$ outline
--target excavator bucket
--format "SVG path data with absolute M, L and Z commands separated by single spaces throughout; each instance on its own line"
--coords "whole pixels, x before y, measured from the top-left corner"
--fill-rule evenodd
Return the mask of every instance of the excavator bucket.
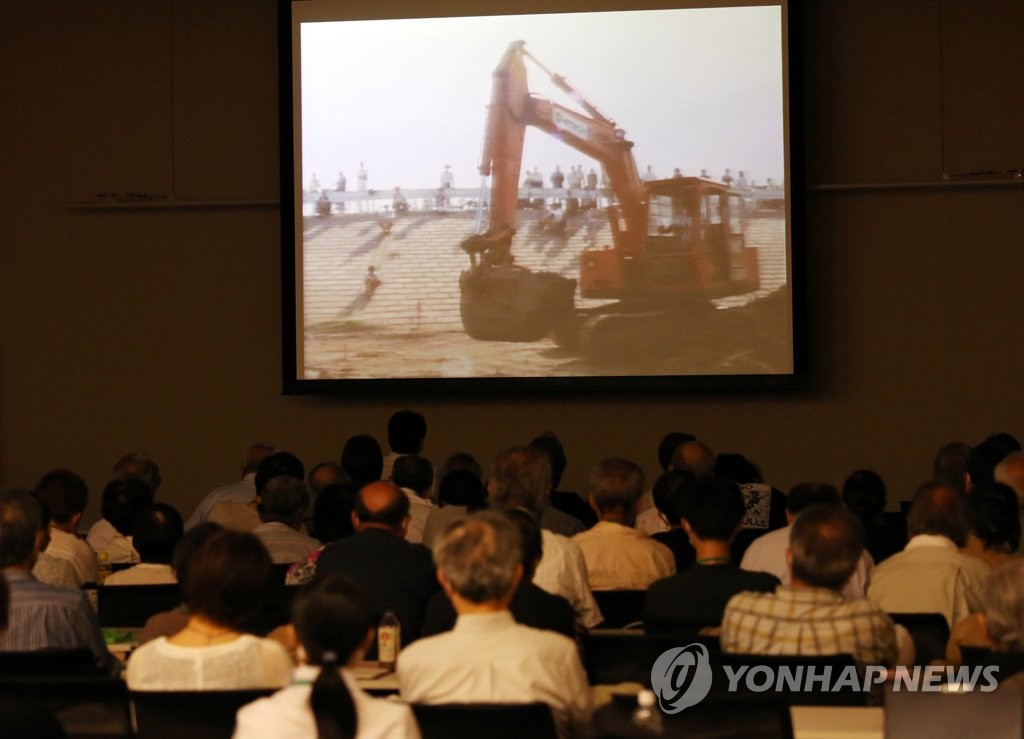
M 479 340 L 515 342 L 533 342 L 543 338 L 575 314 L 576 281 L 551 272 L 536 272 L 514 265 L 497 266 L 480 266 L 464 271 L 460 277 L 460 314 L 464 329 L 470 337 Z

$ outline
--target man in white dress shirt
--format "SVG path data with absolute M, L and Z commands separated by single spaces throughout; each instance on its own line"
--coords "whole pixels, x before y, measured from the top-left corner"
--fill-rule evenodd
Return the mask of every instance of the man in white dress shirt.
M 391 472 L 391 482 L 402 490 L 410 502 L 410 523 L 406 530 L 405 539 L 412 543 L 423 543 L 424 531 L 428 519 L 437 508 L 427 497 L 433 485 L 433 468 L 429 460 L 415 454 L 404 454 L 394 460 Z
M 95 581 L 97 572 L 96 554 L 88 544 L 77 536 L 77 528 L 88 500 L 88 489 L 84 480 L 74 472 L 64 469 L 57 469 L 46 473 L 37 483 L 36 492 L 41 503 L 46 506 L 51 515 L 50 532 L 50 543 L 46 550 L 46 554 L 69 562 L 72 566 L 78 586 Z
M 206 520 L 213 507 L 220 502 L 227 502 L 248 503 L 253 499 L 256 493 L 255 484 L 255 475 L 260 462 L 277 451 L 272 444 L 265 442 L 257 442 L 250 445 L 243 455 L 241 467 L 242 477 L 239 481 L 218 487 L 206 495 L 185 523 L 186 531 Z
M 301 560 L 322 545 L 319 541 L 300 532 L 309 501 L 308 489 L 302 480 L 288 475 L 280 475 L 271 479 L 262 490 L 257 509 L 261 522 L 252 532 L 266 547 L 274 564 L 287 564 Z
M 165 503 L 157 503 L 138 518 L 134 531 L 133 544 L 142 561 L 132 567 L 112 573 L 104 580 L 104 586 L 125 585 L 152 585 L 177 583 L 177 578 L 171 565 L 175 550 L 183 534 L 183 520 L 177 510 Z
M 563 635 L 518 625 L 507 608 L 522 575 L 520 534 L 512 522 L 496 512 L 483 512 L 469 516 L 446 531 L 438 541 L 434 554 L 439 580 L 459 616 L 452 631 L 419 640 L 401 652 L 397 666 L 401 697 L 409 702 L 431 704 L 458 703 L 516 703 L 543 702 L 550 706 L 562 738 L 589 735 L 592 708 L 589 686 L 575 643 Z
M 90 529 L 87 536 L 87 543 L 99 555 L 105 553 L 108 563 L 138 563 L 140 558 L 132 543 L 132 533 L 136 520 L 141 513 L 153 505 L 153 491 L 142 479 L 129 477 L 110 481 L 104 489 L 102 507 L 103 518 L 96 522 Z

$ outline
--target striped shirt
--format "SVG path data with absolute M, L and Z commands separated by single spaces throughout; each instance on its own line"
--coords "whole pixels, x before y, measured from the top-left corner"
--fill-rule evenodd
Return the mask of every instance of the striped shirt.
M 781 586 L 773 593 L 744 592 L 733 597 L 726 606 L 720 634 L 722 650 L 735 653 L 782 655 L 815 655 L 850 654 L 863 664 L 893 665 L 897 657 L 896 635 L 892 621 L 877 605 L 865 599 L 847 600 L 841 593 L 821 588 L 792 588 Z

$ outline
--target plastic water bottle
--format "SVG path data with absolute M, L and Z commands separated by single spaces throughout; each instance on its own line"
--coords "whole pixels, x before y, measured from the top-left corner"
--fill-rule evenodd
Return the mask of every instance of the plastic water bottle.
M 654 692 L 650 690 L 643 690 L 637 696 L 637 706 L 632 713 L 631 722 L 634 727 L 647 734 L 659 736 L 664 732 L 663 719 L 660 709 L 657 704 L 657 698 Z
M 379 624 L 377 633 L 378 653 L 378 658 L 381 666 L 390 669 L 394 669 L 399 651 L 401 646 L 400 623 L 393 611 L 387 610 L 384 614 Z

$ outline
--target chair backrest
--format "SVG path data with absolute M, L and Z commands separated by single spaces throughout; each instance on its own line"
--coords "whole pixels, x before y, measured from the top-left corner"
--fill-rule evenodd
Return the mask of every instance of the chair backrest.
M 993 651 L 986 647 L 960 646 L 962 665 L 969 667 L 995 666 L 999 668 L 998 679 L 1001 681 L 1019 672 L 1024 671 L 1024 653 L 1014 652 L 999 652 Z
M 102 627 L 142 627 L 152 615 L 175 608 L 183 602 L 179 584 L 160 584 L 158 585 L 119 585 L 101 586 L 97 589 L 98 617 Z
M 969 690 L 952 692 L 899 690 L 887 692 L 885 696 L 885 737 L 931 737 L 937 739 L 944 737 L 984 737 L 988 739 L 1019 739 L 1024 733 L 1024 704 L 1021 700 L 1019 689 L 1000 689 L 993 691 Z
M 623 682 L 638 682 L 649 687 L 651 683 L 651 670 L 657 658 L 668 649 L 694 643 L 704 644 L 712 654 L 719 651 L 719 641 L 717 637 L 699 636 L 695 634 L 662 634 L 650 635 L 643 632 L 599 629 L 591 631 L 583 637 L 581 646 L 582 656 L 590 684 L 613 684 Z
M 646 590 L 609 590 L 607 591 L 594 591 L 593 594 L 604 618 L 601 624 L 602 628 L 621 628 L 627 625 L 641 621 L 643 617 L 643 610 Z
M 413 704 L 412 708 L 420 728 L 422 739 L 450 739 L 454 737 L 486 737 L 490 739 L 557 739 L 557 732 L 550 708 L 544 703 L 536 702 L 524 704 L 445 704 L 434 705 Z
M 42 677 L 55 678 L 95 676 L 99 674 L 95 655 L 88 648 L 64 650 L 42 650 L 26 652 L 0 652 L 0 678 L 15 680 L 21 678 L 38 678 Z
M 946 649 L 950 634 L 950 628 L 945 616 L 939 613 L 889 613 L 890 618 L 897 624 L 907 629 L 913 639 L 915 650 L 915 664 L 928 665 L 934 660 L 944 660 Z
M 274 689 L 256 689 L 252 690 L 196 691 L 129 691 L 137 739 L 230 739 L 234 731 L 236 714 L 242 706 L 273 693 Z
M 120 678 L 104 674 L 96 674 L 95 661 L 90 652 L 89 656 L 93 675 L 62 675 L 40 672 L 33 675 L 0 675 L 0 694 L 9 700 L 24 701 L 26 705 L 40 706 L 54 715 L 69 736 L 129 736 L 131 731 L 126 685 Z M 7 655 L 0 655 L 0 665 Z M 0 725 L 5 719 L 0 715 Z

